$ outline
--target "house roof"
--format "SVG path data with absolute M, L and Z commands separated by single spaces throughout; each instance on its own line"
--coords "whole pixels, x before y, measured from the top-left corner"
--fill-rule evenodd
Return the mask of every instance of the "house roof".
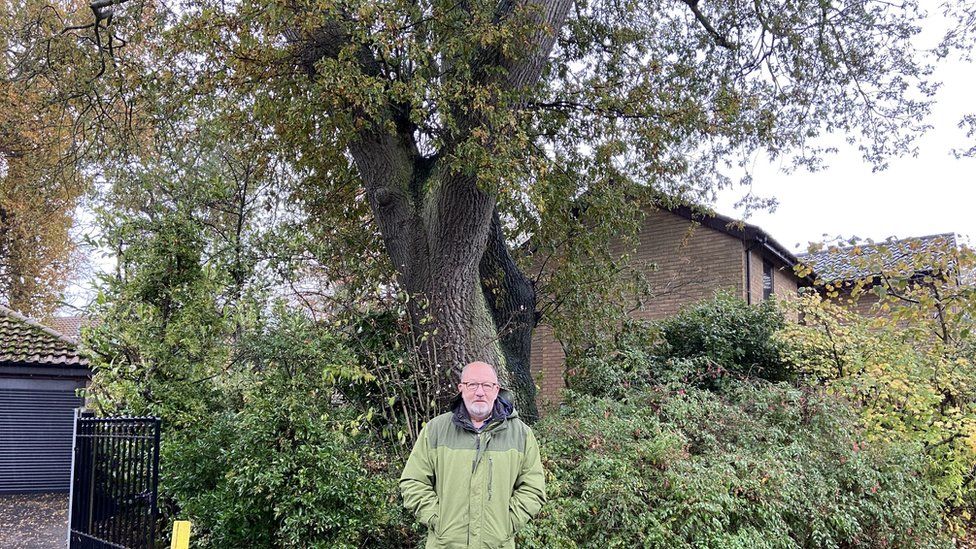
M 70 316 L 56 317 L 49 320 L 48 324 L 50 328 L 62 335 L 75 342 L 79 341 L 80 337 L 81 329 L 84 323 L 85 318 L 79 315 Z
M 923 272 L 935 265 L 926 264 L 926 258 L 935 258 L 944 251 L 946 245 L 953 249 L 958 245 L 954 233 L 944 233 L 933 235 L 900 239 L 890 239 L 885 242 L 839 247 L 835 246 L 817 252 L 799 255 L 799 259 L 811 267 L 819 280 L 827 282 L 854 280 L 879 274 L 879 261 L 882 270 L 899 269 L 899 266 L 909 265 L 917 272 Z M 910 261 L 914 258 L 921 258 L 921 263 Z
M 88 359 L 79 353 L 75 342 L 61 334 L 30 319 L 0 304 L 0 367 L 46 367 L 78 369 L 88 367 Z
M 760 246 L 771 255 L 778 258 L 790 268 L 800 263 L 799 258 L 758 226 L 714 212 L 707 212 L 701 209 L 682 205 L 673 207 L 665 207 L 664 209 L 687 219 L 742 240 L 753 242 Z

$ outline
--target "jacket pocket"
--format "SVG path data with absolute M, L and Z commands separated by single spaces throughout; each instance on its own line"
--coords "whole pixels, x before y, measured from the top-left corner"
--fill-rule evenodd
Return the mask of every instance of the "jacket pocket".
M 514 523 L 510 514 L 505 523 L 506 534 L 501 542 L 497 545 L 498 549 L 506 549 L 515 548 L 515 539 Z

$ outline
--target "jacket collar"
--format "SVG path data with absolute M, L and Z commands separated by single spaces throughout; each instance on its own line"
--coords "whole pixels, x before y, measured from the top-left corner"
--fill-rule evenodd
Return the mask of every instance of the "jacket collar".
M 483 431 L 492 428 L 500 428 L 504 427 L 506 420 L 517 418 L 518 414 L 510 400 L 510 391 L 502 389 L 499 394 L 494 403 L 491 415 L 481 430 Z M 460 393 L 452 400 L 451 407 L 453 414 L 452 419 L 453 423 L 464 430 L 474 433 L 478 433 L 480 431 L 474 427 L 463 401 L 462 397 Z M 491 427 L 498 422 L 502 424 L 496 427 Z

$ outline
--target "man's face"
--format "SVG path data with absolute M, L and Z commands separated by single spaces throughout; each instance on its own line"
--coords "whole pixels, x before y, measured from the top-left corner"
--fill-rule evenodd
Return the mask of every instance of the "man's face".
M 484 363 L 476 362 L 467 366 L 463 372 L 461 382 L 458 387 L 469 415 L 473 420 L 480 421 L 488 417 L 492 409 L 499 392 L 498 379 L 490 365 Z

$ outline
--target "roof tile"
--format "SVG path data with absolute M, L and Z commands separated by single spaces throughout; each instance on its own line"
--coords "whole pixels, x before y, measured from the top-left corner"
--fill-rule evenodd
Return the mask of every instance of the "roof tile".
M 4 306 L 0 306 L 0 365 L 13 366 L 68 366 L 88 368 L 88 360 L 78 352 L 76 344 L 69 338 L 26 317 Z
M 939 253 L 939 250 L 947 245 L 954 248 L 957 244 L 954 233 L 948 233 L 898 240 L 893 239 L 885 242 L 843 247 L 833 247 L 816 252 L 798 255 L 800 261 L 810 266 L 818 278 L 828 283 L 845 280 L 854 280 L 879 274 L 871 271 L 865 266 L 876 263 L 868 260 L 874 256 L 880 256 L 884 269 L 890 269 L 912 257 L 925 258 Z

